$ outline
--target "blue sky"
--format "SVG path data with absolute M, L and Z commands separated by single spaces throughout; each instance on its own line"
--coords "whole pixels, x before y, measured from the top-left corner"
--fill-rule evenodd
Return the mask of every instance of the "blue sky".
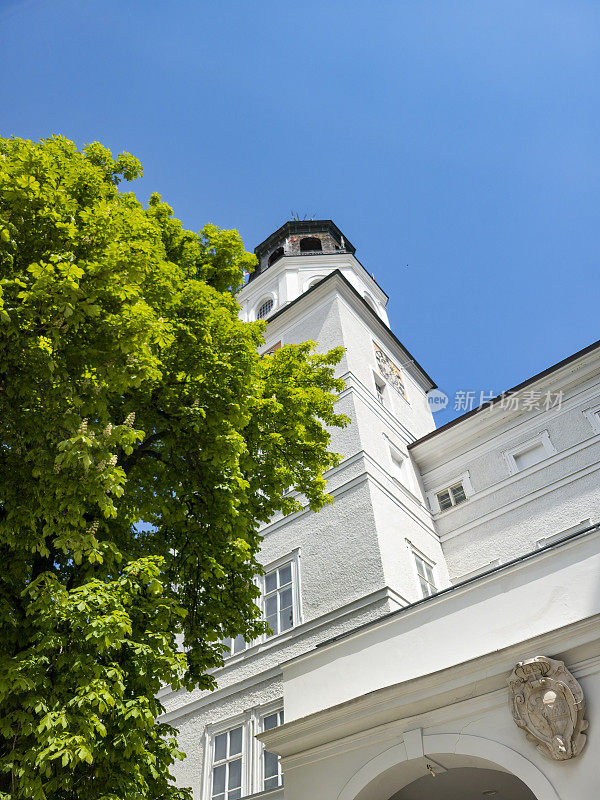
M 357 248 L 357 256 L 390 295 L 390 321 L 396 333 L 444 391 L 502 391 L 598 339 L 600 195 L 600 3 L 575 0 L 473 0 L 406 0 L 318 2 L 203 0 L 0 0 L 1 133 L 36 139 L 58 132 L 81 143 L 98 139 L 116 152 L 127 149 L 141 159 L 146 174 L 132 187 L 142 201 L 158 190 L 188 227 L 197 230 L 207 221 L 239 229 L 250 250 L 294 213 L 333 219 Z M 436 417 L 439 424 L 456 415 L 451 406 Z

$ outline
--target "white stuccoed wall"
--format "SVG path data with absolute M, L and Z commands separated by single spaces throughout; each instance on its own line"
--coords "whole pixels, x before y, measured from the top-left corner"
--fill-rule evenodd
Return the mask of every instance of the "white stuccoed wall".
M 480 412 L 418 444 L 411 449 L 411 455 L 421 473 L 424 488 L 437 511 L 433 492 L 468 473 L 473 491 L 467 502 L 447 511 L 434 514 L 435 526 L 441 540 L 451 576 L 456 580 L 496 558 L 501 563 L 536 548 L 539 540 L 557 535 L 586 520 L 598 521 L 600 505 L 600 436 L 586 412 L 600 404 L 600 358 L 597 351 L 593 351 L 542 378 L 515 395 L 521 406 L 513 411 L 503 410 L 497 406 Z M 538 464 L 511 475 L 506 452 L 545 433 L 555 452 Z M 560 408 L 523 410 L 524 394 L 531 390 L 556 397 L 562 392 Z
M 372 304 L 376 312 L 386 325 L 389 324 L 386 310 L 387 296 L 356 258 L 349 253 L 341 254 L 332 253 L 307 256 L 286 256 L 278 261 L 266 271 L 247 283 L 238 297 L 241 318 L 247 322 L 256 319 L 256 310 L 264 299 L 271 297 L 274 301 L 274 311 L 286 306 L 308 290 L 311 283 L 316 279 L 325 277 L 337 268 L 362 297 L 367 297 Z
M 260 559 L 266 565 L 292 554 L 300 561 L 300 617 L 295 628 L 232 657 L 216 674 L 219 687 L 215 693 L 163 693 L 167 719 L 180 729 L 180 744 L 189 757 L 176 768 L 180 784 L 193 786 L 195 800 L 208 798 L 207 726 L 244 719 L 285 696 L 285 720 L 298 720 L 282 730 L 287 799 L 336 798 L 350 775 L 391 740 L 365 733 L 359 744 L 346 747 L 345 735 L 358 735 L 359 705 L 397 685 L 400 697 L 419 696 L 426 705 L 449 682 L 450 690 L 439 708 L 460 706 L 460 726 L 449 710 L 422 719 L 435 735 L 469 728 L 500 732 L 507 747 L 523 748 L 523 737 L 506 723 L 504 682 L 510 660 L 535 655 L 528 642 L 585 661 L 580 650 L 600 659 L 588 629 L 579 624 L 600 611 L 596 586 L 598 535 L 565 545 L 555 553 L 539 553 L 536 558 L 390 617 L 390 613 L 421 598 L 413 554 L 416 549 L 434 564 L 437 588 L 444 588 L 474 572 L 534 550 L 541 539 L 555 536 L 585 520 L 598 521 L 600 427 L 595 430 L 588 412 L 600 402 L 600 360 L 595 352 L 540 379 L 534 388 L 539 391 L 564 391 L 563 406 L 543 413 L 482 412 L 411 446 L 435 428 L 425 393 L 433 384 L 387 328 L 386 295 L 350 253 L 284 257 L 247 284 L 240 294 L 241 318 L 251 320 L 266 297 L 275 301 L 263 351 L 275 345 L 315 340 L 321 353 L 340 344 L 346 349 L 337 371 L 347 384 L 337 407 L 352 420 L 348 428 L 332 431 L 332 449 L 344 455 L 343 463 L 326 477 L 334 502 L 316 515 L 305 510 L 285 519 L 275 518 L 265 527 Z M 545 462 L 511 476 L 504 452 L 545 431 L 556 452 Z M 384 407 L 377 400 L 374 375 L 378 374 L 373 341 L 402 369 L 406 400 L 387 384 Z M 467 503 L 438 514 L 431 494 L 465 475 L 471 489 Z M 404 729 L 398 700 L 383 700 L 368 719 L 400 725 L 390 736 L 396 742 Z M 311 743 L 331 749 L 308 765 L 290 753 Z M 587 797 L 588 777 L 579 771 L 570 782 L 581 794 L 564 794 L 565 800 Z M 399 481 L 390 456 L 390 447 L 406 458 L 407 471 Z M 342 703 L 350 704 L 327 735 L 327 718 Z M 386 618 L 330 645 L 316 646 L 382 618 Z M 594 667 L 580 673 L 592 688 L 599 684 Z M 462 674 L 462 662 L 474 664 L 472 685 Z M 480 694 L 496 699 L 482 712 Z M 563 624 L 570 633 L 556 637 L 553 632 Z M 367 791 L 359 800 L 384 800 Z M 310 714 L 316 714 L 316 733 L 311 730 Z M 416 704 L 410 714 L 426 713 Z M 367 294 L 375 313 L 362 301 Z M 489 654 L 506 653 L 505 661 Z M 567 765 L 560 779 L 574 770 Z M 324 282 L 308 288 L 316 277 Z
M 360 266 L 334 263 L 350 256 L 299 257 L 304 274 L 285 278 L 286 270 L 297 271 L 291 259 L 283 259 L 242 290 L 241 302 L 247 313 L 270 290 L 280 301 L 282 288 L 306 287 L 315 273 L 323 277 L 341 267 L 351 276 L 353 287 L 336 273 L 268 322 L 264 351 L 280 341 L 284 344 L 315 340 L 321 353 L 340 344 L 347 349 L 337 371 L 347 383 L 337 408 L 352 420 L 348 428 L 333 430 L 331 448 L 345 457 L 341 465 L 328 474 L 328 489 L 335 501 L 316 515 L 306 510 L 284 519 L 275 517 L 263 530 L 264 540 L 259 560 L 267 565 L 294 553 L 299 558 L 301 618 L 294 629 L 234 656 L 216 673 L 219 687 L 216 693 L 163 693 L 162 699 L 167 711 L 165 718 L 180 729 L 180 744 L 188 759 L 175 767 L 179 784 L 192 786 L 196 800 L 203 798 L 207 791 L 206 726 L 231 719 L 283 697 L 280 664 L 313 649 L 318 643 L 385 615 L 420 596 L 413 556 L 407 538 L 439 565 L 440 586 L 448 584 L 447 572 L 416 474 L 412 475 L 410 491 L 391 475 L 390 441 L 408 458 L 407 444 L 434 427 L 425 392 L 431 384 L 385 327 L 385 296 Z M 388 387 L 385 409 L 377 400 L 373 374 L 377 369 L 373 340 L 401 367 L 407 391 L 408 402 Z M 382 305 L 374 315 L 356 293 L 368 291 Z M 334 260 L 326 269 L 325 259 Z
M 381 621 L 284 665 L 285 701 L 288 722 L 303 717 L 385 687 L 407 682 L 518 644 L 600 614 L 600 533 L 596 532 L 535 555 L 531 558 L 406 610 L 402 610 Z M 339 679 L 342 664 L 344 680 Z
M 561 544 L 441 596 L 371 624 L 283 666 L 284 690 L 288 724 L 266 736 L 268 747 L 282 754 L 286 778 L 286 800 L 300 800 L 308 796 L 320 800 L 388 800 L 395 792 L 421 775 L 427 775 L 425 758 L 419 756 L 415 738 L 422 752 L 456 767 L 456 755 L 486 758 L 493 768 L 507 770 L 524 780 L 539 800 L 581 800 L 597 796 L 600 740 L 595 719 L 600 702 L 600 532 L 595 531 Z M 581 684 L 587 697 L 588 740 L 582 755 L 564 763 L 543 757 L 511 719 L 506 682 L 515 662 L 541 654 L 563 659 Z

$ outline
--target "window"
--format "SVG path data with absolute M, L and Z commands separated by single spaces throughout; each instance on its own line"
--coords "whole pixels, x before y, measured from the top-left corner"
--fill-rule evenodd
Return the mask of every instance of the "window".
M 261 581 L 261 603 L 263 611 L 263 618 L 268 622 L 271 632 L 264 636 L 247 643 L 242 636 L 238 636 L 233 639 L 229 637 L 223 639 L 223 643 L 226 647 L 224 655 L 225 659 L 242 652 L 251 646 L 262 643 L 275 635 L 282 634 L 300 623 L 300 595 L 298 579 L 299 565 L 298 560 L 300 551 L 295 551 L 294 555 L 268 567 Z
M 279 247 L 269 256 L 268 261 L 268 265 L 269 267 L 278 260 L 284 255 L 284 247 Z
M 308 284 L 307 289 L 311 288 L 317 284 L 322 280 L 323 280 L 323 276 L 316 276 L 310 280 Z
M 306 237 L 300 240 L 300 252 L 309 252 L 322 251 L 322 243 L 320 239 L 315 237 Z
M 229 637 L 223 639 L 223 644 L 228 648 L 228 652 L 226 649 L 224 657 L 226 658 L 231 655 L 234 655 L 246 649 L 247 644 L 243 636 L 239 635 L 233 639 Z
M 391 476 L 399 482 L 405 487 L 411 491 L 413 490 L 413 483 L 411 475 L 411 471 L 408 457 L 403 455 L 397 448 L 390 443 L 389 447 L 391 466 Z
M 584 413 L 590 424 L 595 434 L 600 434 L 600 405 L 596 405 L 592 407 L 585 410 Z
M 256 312 L 256 319 L 263 319 L 267 317 L 273 308 L 274 302 L 272 298 L 268 298 L 261 303 L 258 308 Z
M 213 759 L 211 800 L 238 800 L 242 794 L 243 730 L 243 726 L 241 725 L 230 730 L 216 735 L 213 741 Z
M 289 562 L 264 574 L 264 589 L 263 600 L 264 616 L 271 629 L 270 635 L 276 635 L 294 627 L 294 597 L 292 577 L 292 563 Z
M 538 443 L 514 455 L 514 459 L 518 470 L 520 471 L 541 461 L 545 458 L 545 452 L 542 444 Z
M 463 502 L 467 499 L 464 489 L 462 481 L 436 493 L 440 511 L 444 511 Z
M 535 465 L 556 454 L 556 449 L 551 442 L 547 431 L 544 431 L 536 437 L 513 448 L 511 450 L 505 451 L 504 455 L 508 465 L 509 474 L 513 475 Z
M 374 374 L 374 378 L 375 390 L 377 399 L 380 404 L 385 406 L 386 385 L 384 380 L 383 380 Z
M 267 704 L 249 709 L 235 718 L 208 725 L 205 732 L 205 768 L 203 772 L 203 786 L 201 795 L 204 800 L 236 800 L 265 791 L 271 791 L 283 785 L 283 777 L 278 756 L 267 750 L 255 737 L 256 733 L 271 730 L 283 724 L 284 716 L 282 700 L 278 699 Z
M 423 598 L 424 597 L 428 597 L 436 593 L 437 589 L 435 584 L 433 572 L 433 566 L 419 554 L 413 551 L 419 582 Z
M 263 749 L 262 756 L 263 791 L 271 790 L 283 785 L 283 777 L 279 757 L 275 754 Z M 279 710 L 262 717 L 261 724 L 262 731 L 267 731 L 284 724 L 284 714 L 283 710 Z

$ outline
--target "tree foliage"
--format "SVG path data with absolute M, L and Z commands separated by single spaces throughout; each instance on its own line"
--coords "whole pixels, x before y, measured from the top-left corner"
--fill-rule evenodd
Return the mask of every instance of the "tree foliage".
M 287 491 L 292 486 L 314 511 L 328 501 L 322 473 L 339 462 L 329 448 L 327 427 L 346 424 L 333 408 L 342 383 L 332 373 L 341 352 L 317 355 L 311 343 L 281 348 L 272 358 L 258 357 L 265 323 L 241 323 L 235 297 L 254 261 L 236 233 L 207 224 L 198 234 L 185 230 L 158 194 L 144 207 L 118 184 L 141 175 L 140 163 L 126 152 L 117 158 L 97 142 L 81 150 L 61 136 L 37 142 L 0 138 L 0 557 L 0 796 L 60 800 L 117 800 L 189 797 L 174 787 L 169 770 L 178 753 L 172 728 L 156 721 L 162 710 L 156 694 L 160 686 L 213 688 L 210 670 L 222 663 L 222 637 L 242 634 L 250 639 L 266 630 L 256 603 L 260 525 L 277 512 L 290 513 L 300 506 Z

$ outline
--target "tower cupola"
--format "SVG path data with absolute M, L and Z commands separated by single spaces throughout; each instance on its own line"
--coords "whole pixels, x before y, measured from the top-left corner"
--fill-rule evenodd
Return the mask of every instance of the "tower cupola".
M 354 255 L 355 249 L 338 228 L 331 220 L 293 220 L 287 222 L 256 247 L 254 251 L 258 260 L 257 268 L 249 277 L 250 282 L 285 256 L 294 256 L 343 253 Z
M 356 258 L 354 247 L 332 220 L 290 220 L 283 225 L 255 248 L 258 264 L 238 296 L 241 318 L 246 321 L 261 319 L 267 320 L 316 286 L 334 273 L 341 274 L 352 286 L 370 309 L 388 325 L 386 309 L 388 297 L 372 276 Z

